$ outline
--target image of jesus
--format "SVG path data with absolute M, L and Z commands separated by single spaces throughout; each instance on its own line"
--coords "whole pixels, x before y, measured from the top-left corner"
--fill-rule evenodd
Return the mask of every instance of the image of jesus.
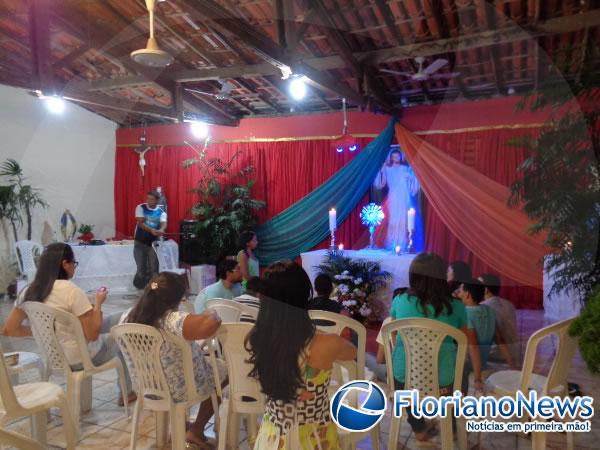
M 419 184 L 413 172 L 403 158 L 402 152 L 394 148 L 390 153 L 388 158 L 377 175 L 373 184 L 375 188 L 379 189 L 388 188 L 387 201 L 387 211 L 386 213 L 388 222 L 387 233 L 385 239 L 385 249 L 394 250 L 396 246 L 400 246 L 401 250 L 406 250 L 408 242 L 407 223 L 407 212 L 410 205 L 410 197 L 417 194 L 420 188 Z

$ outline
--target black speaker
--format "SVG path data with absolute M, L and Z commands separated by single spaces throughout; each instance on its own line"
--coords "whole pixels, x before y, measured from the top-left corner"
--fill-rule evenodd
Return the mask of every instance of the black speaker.
M 180 242 L 180 261 L 191 265 L 195 265 L 199 264 L 199 244 L 195 237 L 195 227 L 199 221 L 193 220 L 182 220 L 180 223 L 180 231 L 181 235 Z

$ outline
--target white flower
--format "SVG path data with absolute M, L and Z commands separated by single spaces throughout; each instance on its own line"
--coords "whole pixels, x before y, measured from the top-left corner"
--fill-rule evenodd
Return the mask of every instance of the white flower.
M 343 279 L 343 278 L 342 276 L 338 274 L 339 275 L 335 275 L 334 278 L 334 279 L 339 280 Z
M 366 308 L 367 309 L 360 309 L 360 314 L 364 317 L 368 317 L 371 313 L 372 311 L 370 309 Z
M 347 275 L 350 273 L 348 272 L 350 271 L 346 270 L 342 272 L 342 275 Z
M 349 292 L 349 287 L 345 284 L 341 284 L 339 285 L 338 286 L 338 291 L 342 293 L 343 294 L 345 294 Z
M 357 284 L 357 285 L 362 283 L 363 281 L 364 280 L 360 277 L 359 277 L 355 279 L 354 278 L 354 283 Z

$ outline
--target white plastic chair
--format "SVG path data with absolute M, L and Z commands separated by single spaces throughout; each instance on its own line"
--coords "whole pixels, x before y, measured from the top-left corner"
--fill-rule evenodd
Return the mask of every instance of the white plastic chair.
M 238 436 L 240 425 L 240 415 L 248 415 L 249 442 L 254 442 L 257 435 L 257 418 L 265 413 L 265 400 L 258 380 L 248 376 L 253 367 L 246 361 L 251 357 L 245 346 L 245 338 L 254 325 L 247 323 L 227 323 L 222 325 L 217 333 L 217 338 L 222 346 L 227 365 L 229 382 L 228 389 L 230 394 L 224 398 L 221 413 L 218 449 L 225 450 L 227 443 L 231 444 L 233 448 L 237 448 L 239 441 Z
M 356 361 L 339 361 L 335 363 L 332 378 L 339 386 L 330 386 L 331 395 L 343 384 L 351 380 L 361 380 L 365 378 L 366 328 L 360 322 L 338 313 L 318 310 L 310 310 L 309 315 L 312 321 L 316 323 L 317 329 L 323 332 L 340 335 L 345 328 L 352 330 L 357 336 L 357 357 Z M 342 448 L 349 449 L 357 442 L 362 439 L 368 434 L 371 436 L 372 444 L 373 448 L 378 449 L 380 445 L 379 435 L 380 429 L 379 424 L 366 433 L 347 432 L 344 430 L 337 430 L 341 440 Z M 347 371 L 347 378 L 342 376 L 341 366 Z
M 41 255 L 43 249 L 42 245 L 30 240 L 21 240 L 16 242 L 15 247 L 19 269 L 21 274 L 22 274 L 26 277 L 28 284 L 33 280 L 37 271 L 37 267 L 35 261 L 35 256 Z
M 128 416 L 128 394 L 126 386 L 124 368 L 119 358 L 115 357 L 109 361 L 99 366 L 94 365 L 91 359 L 80 320 L 73 314 L 48 306 L 41 302 L 23 302 L 20 308 L 25 311 L 30 321 L 33 335 L 44 359 L 45 371 L 44 379 L 48 379 L 51 372 L 56 371 L 62 371 L 66 381 L 66 391 L 74 422 L 78 428 L 81 413 L 91 409 L 92 397 L 92 376 L 113 369 L 117 370 L 125 407 L 125 415 Z M 56 322 L 68 326 L 76 340 L 83 370 L 73 370 L 69 364 L 55 331 Z
M 422 318 L 395 320 L 382 327 L 382 331 L 387 369 L 387 382 L 390 387 L 394 387 L 393 363 L 392 356 L 398 335 L 402 341 L 406 358 L 404 390 L 418 389 L 421 398 L 428 396 L 440 397 L 438 363 L 438 359 L 443 342 L 446 337 L 450 337 L 456 342 L 457 348 L 453 391 L 460 391 L 467 348 L 467 336 L 459 329 L 435 320 Z M 442 450 L 450 450 L 454 448 L 453 442 L 452 419 L 454 415 L 451 408 L 446 418 L 440 418 Z M 401 418 L 395 418 L 392 414 L 390 426 L 388 446 L 389 450 L 396 449 L 398 444 Z M 462 450 L 467 450 L 466 424 L 463 418 L 457 418 L 458 447 Z
M 170 239 L 165 241 L 157 240 L 152 243 L 152 246 L 157 256 L 159 264 L 159 272 L 170 272 L 182 275 L 186 274 L 186 269 L 179 268 L 179 252 L 178 245 L 175 241 Z
M 18 449 L 27 450 L 46 450 L 46 447 L 42 445 L 36 441 L 30 438 L 14 432 L 13 431 L 5 430 L 0 428 L 0 447 L 4 444 L 14 447 Z
M 230 300 L 225 298 L 212 298 L 206 302 L 206 309 L 214 309 L 221 319 L 222 323 L 236 323 L 240 321 L 240 317 L 244 312 L 245 314 L 248 307 L 239 303 L 234 300 Z
M 157 446 L 164 446 L 166 439 L 166 430 L 167 412 L 170 418 L 171 440 L 171 449 L 180 450 L 185 448 L 185 433 L 186 413 L 191 406 L 211 398 L 216 418 L 218 418 L 218 407 L 216 395 L 203 396 L 198 393 L 195 381 L 191 347 L 185 339 L 147 325 L 133 324 L 123 324 L 112 327 L 111 334 L 117 342 L 123 353 L 129 357 L 135 371 L 131 378 L 136 379 L 136 390 L 138 397 L 134 410 L 130 448 L 132 450 L 136 448 L 139 431 L 138 426 L 140 415 L 144 409 L 155 411 L 157 426 Z M 172 398 L 160 358 L 160 349 L 164 342 L 177 346 L 182 356 L 186 395 L 185 401 L 177 402 Z
M 3 358 L 0 358 L 0 424 L 4 424 L 9 420 L 27 416 L 31 417 L 32 436 L 37 440 L 41 448 L 46 448 L 46 439 L 48 411 L 53 407 L 59 408 L 61 412 L 67 445 L 67 449 L 74 449 L 76 444 L 76 433 L 73 421 L 69 411 L 63 390 L 58 385 L 48 382 L 35 382 L 18 385 L 13 387 Z M 18 440 L 27 443 L 26 438 L 14 433 L 2 433 L 0 437 L 0 442 L 4 442 L 18 446 Z M 28 445 L 20 448 L 38 448 Z
M 257 320 L 259 309 L 259 307 L 255 307 L 248 304 L 244 303 L 244 301 L 248 301 L 248 299 L 241 297 L 236 297 L 232 299 L 240 304 L 244 310 L 244 311 L 239 319 L 243 321 L 247 319 L 255 322 Z
M 577 346 L 577 339 L 568 334 L 568 330 L 574 319 L 568 319 L 543 328 L 532 334 L 528 341 L 525 353 L 524 363 L 521 371 L 511 370 L 506 370 L 495 372 L 486 379 L 485 384 L 486 392 L 497 397 L 507 396 L 514 397 L 518 389 L 525 394 L 533 389 L 541 396 L 564 397 L 568 395 L 568 388 L 567 377 Z M 556 337 L 558 341 L 558 346 L 551 366 L 546 376 L 534 373 L 534 366 L 539 344 L 545 339 L 550 337 Z M 546 433 L 532 433 L 532 449 L 537 450 L 546 449 Z M 568 450 L 572 450 L 574 446 L 573 433 L 566 433 Z

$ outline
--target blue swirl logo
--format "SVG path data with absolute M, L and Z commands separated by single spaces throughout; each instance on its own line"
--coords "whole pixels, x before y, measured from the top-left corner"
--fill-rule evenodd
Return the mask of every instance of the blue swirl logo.
M 331 416 L 334 423 L 343 429 L 352 432 L 363 432 L 369 430 L 379 423 L 386 410 L 386 398 L 384 393 L 378 385 L 372 382 L 364 380 L 348 382 L 340 387 L 334 395 L 330 407 Z M 353 393 L 352 406 L 347 396 Z

